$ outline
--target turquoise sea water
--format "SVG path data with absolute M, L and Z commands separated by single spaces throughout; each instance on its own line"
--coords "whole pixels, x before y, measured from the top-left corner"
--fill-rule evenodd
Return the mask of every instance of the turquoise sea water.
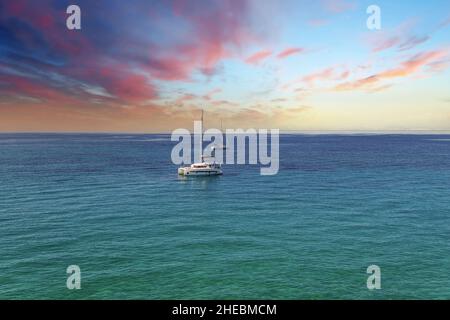
M 280 142 L 280 173 L 275 176 L 260 176 L 258 166 L 224 166 L 224 175 L 219 177 L 180 179 L 170 159 L 173 144 L 167 135 L 67 134 L 0 134 L 0 299 L 281 299 L 395 299 L 450 299 L 450 136 L 440 135 L 283 135 Z M 381 267 L 382 290 L 369 291 L 366 286 L 366 269 L 371 263 Z M 66 268 L 73 263 L 81 267 L 81 290 L 68 290 Z

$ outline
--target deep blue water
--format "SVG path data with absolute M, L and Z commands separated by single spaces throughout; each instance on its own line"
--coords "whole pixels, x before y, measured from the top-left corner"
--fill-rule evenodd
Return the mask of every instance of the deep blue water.
M 274 176 L 259 176 L 259 166 L 224 166 L 224 175 L 219 177 L 180 179 L 170 159 L 173 142 L 165 135 L 73 134 L 0 134 L 0 298 L 63 299 L 234 299 L 394 299 L 450 299 L 450 135 L 283 135 L 280 141 L 280 173 Z M 366 268 L 372 264 L 379 265 L 382 275 L 381 290 L 369 291 L 366 286 Z M 81 266 L 82 290 L 68 290 L 66 268 L 73 264 Z

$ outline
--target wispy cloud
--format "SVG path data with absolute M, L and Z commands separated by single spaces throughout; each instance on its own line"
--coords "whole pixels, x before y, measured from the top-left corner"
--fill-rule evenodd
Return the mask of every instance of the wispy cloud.
M 334 75 L 334 69 L 330 67 L 331 68 L 327 68 L 314 73 L 309 74 L 303 77 L 302 80 L 303 82 L 312 83 L 319 80 L 331 80 Z
M 340 71 L 333 67 L 329 67 L 313 73 L 312 73 L 302 77 L 301 80 L 302 81 L 308 84 L 312 84 L 317 81 L 343 80 L 347 78 L 350 74 L 350 70 L 346 70 Z
M 304 48 L 294 47 L 292 48 L 288 48 L 284 50 L 277 55 L 277 58 L 282 59 L 286 58 L 293 55 L 298 54 L 305 52 L 305 50 Z
M 393 29 L 385 30 L 375 33 L 369 37 L 370 46 L 373 52 L 379 52 L 384 51 L 390 49 L 395 49 L 398 51 L 405 51 L 410 50 L 426 42 L 431 39 L 431 34 L 425 34 L 419 35 L 415 34 L 413 30 L 417 23 L 417 20 L 407 20 Z
M 376 90 L 378 91 L 390 87 L 385 84 L 381 87 L 376 87 L 384 80 L 407 77 L 421 71 L 425 67 L 429 67 L 433 71 L 437 70 L 432 68 L 436 63 L 440 63 L 444 59 L 448 57 L 448 50 L 436 50 L 432 51 L 428 51 L 417 54 L 402 62 L 398 66 L 380 72 L 370 76 L 353 81 L 339 84 L 335 87 L 335 90 L 340 91 L 345 91 L 362 89 L 369 90 Z M 445 67 L 449 66 L 445 63 Z
M 272 51 L 267 50 L 263 50 L 255 53 L 245 59 L 245 62 L 249 64 L 257 65 L 258 64 L 264 60 L 272 55 Z
M 449 26 L 450 24 L 450 16 L 447 18 L 439 24 L 438 28 L 445 28 Z
M 448 55 L 448 50 L 436 50 L 434 51 L 429 51 L 420 53 L 415 55 L 409 59 L 401 63 L 398 67 L 379 73 L 378 76 L 380 78 L 388 78 L 405 77 L 417 72 L 424 66 L 429 65 L 434 62 L 436 62 Z

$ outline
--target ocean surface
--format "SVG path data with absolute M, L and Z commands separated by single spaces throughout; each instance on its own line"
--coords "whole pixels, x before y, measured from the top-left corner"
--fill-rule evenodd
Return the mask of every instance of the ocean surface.
M 280 172 L 274 176 L 261 176 L 257 165 L 224 165 L 224 176 L 184 179 L 177 176 L 177 166 L 171 163 L 170 152 L 175 143 L 166 135 L 99 134 L 0 134 L 0 299 L 408 299 L 450 299 L 450 135 L 283 135 L 280 139 Z M 367 290 L 367 267 L 373 263 L 381 268 L 381 290 Z M 81 290 L 68 290 L 66 267 L 77 264 L 81 270 Z

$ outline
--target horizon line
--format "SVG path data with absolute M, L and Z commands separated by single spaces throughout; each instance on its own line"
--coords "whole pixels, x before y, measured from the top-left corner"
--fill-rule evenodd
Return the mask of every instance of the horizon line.
M 450 129 L 411 129 L 403 130 L 405 129 L 389 130 L 366 130 L 360 129 L 362 130 L 280 130 L 280 134 L 381 134 L 445 134 L 450 134 Z M 172 131 L 149 132 L 137 131 L 0 131 L 0 135 L 7 134 L 117 134 L 121 135 L 130 134 L 140 135 L 151 134 L 171 134 Z M 232 130 L 236 130 L 240 128 L 235 128 Z M 226 128 L 223 132 L 225 133 Z

